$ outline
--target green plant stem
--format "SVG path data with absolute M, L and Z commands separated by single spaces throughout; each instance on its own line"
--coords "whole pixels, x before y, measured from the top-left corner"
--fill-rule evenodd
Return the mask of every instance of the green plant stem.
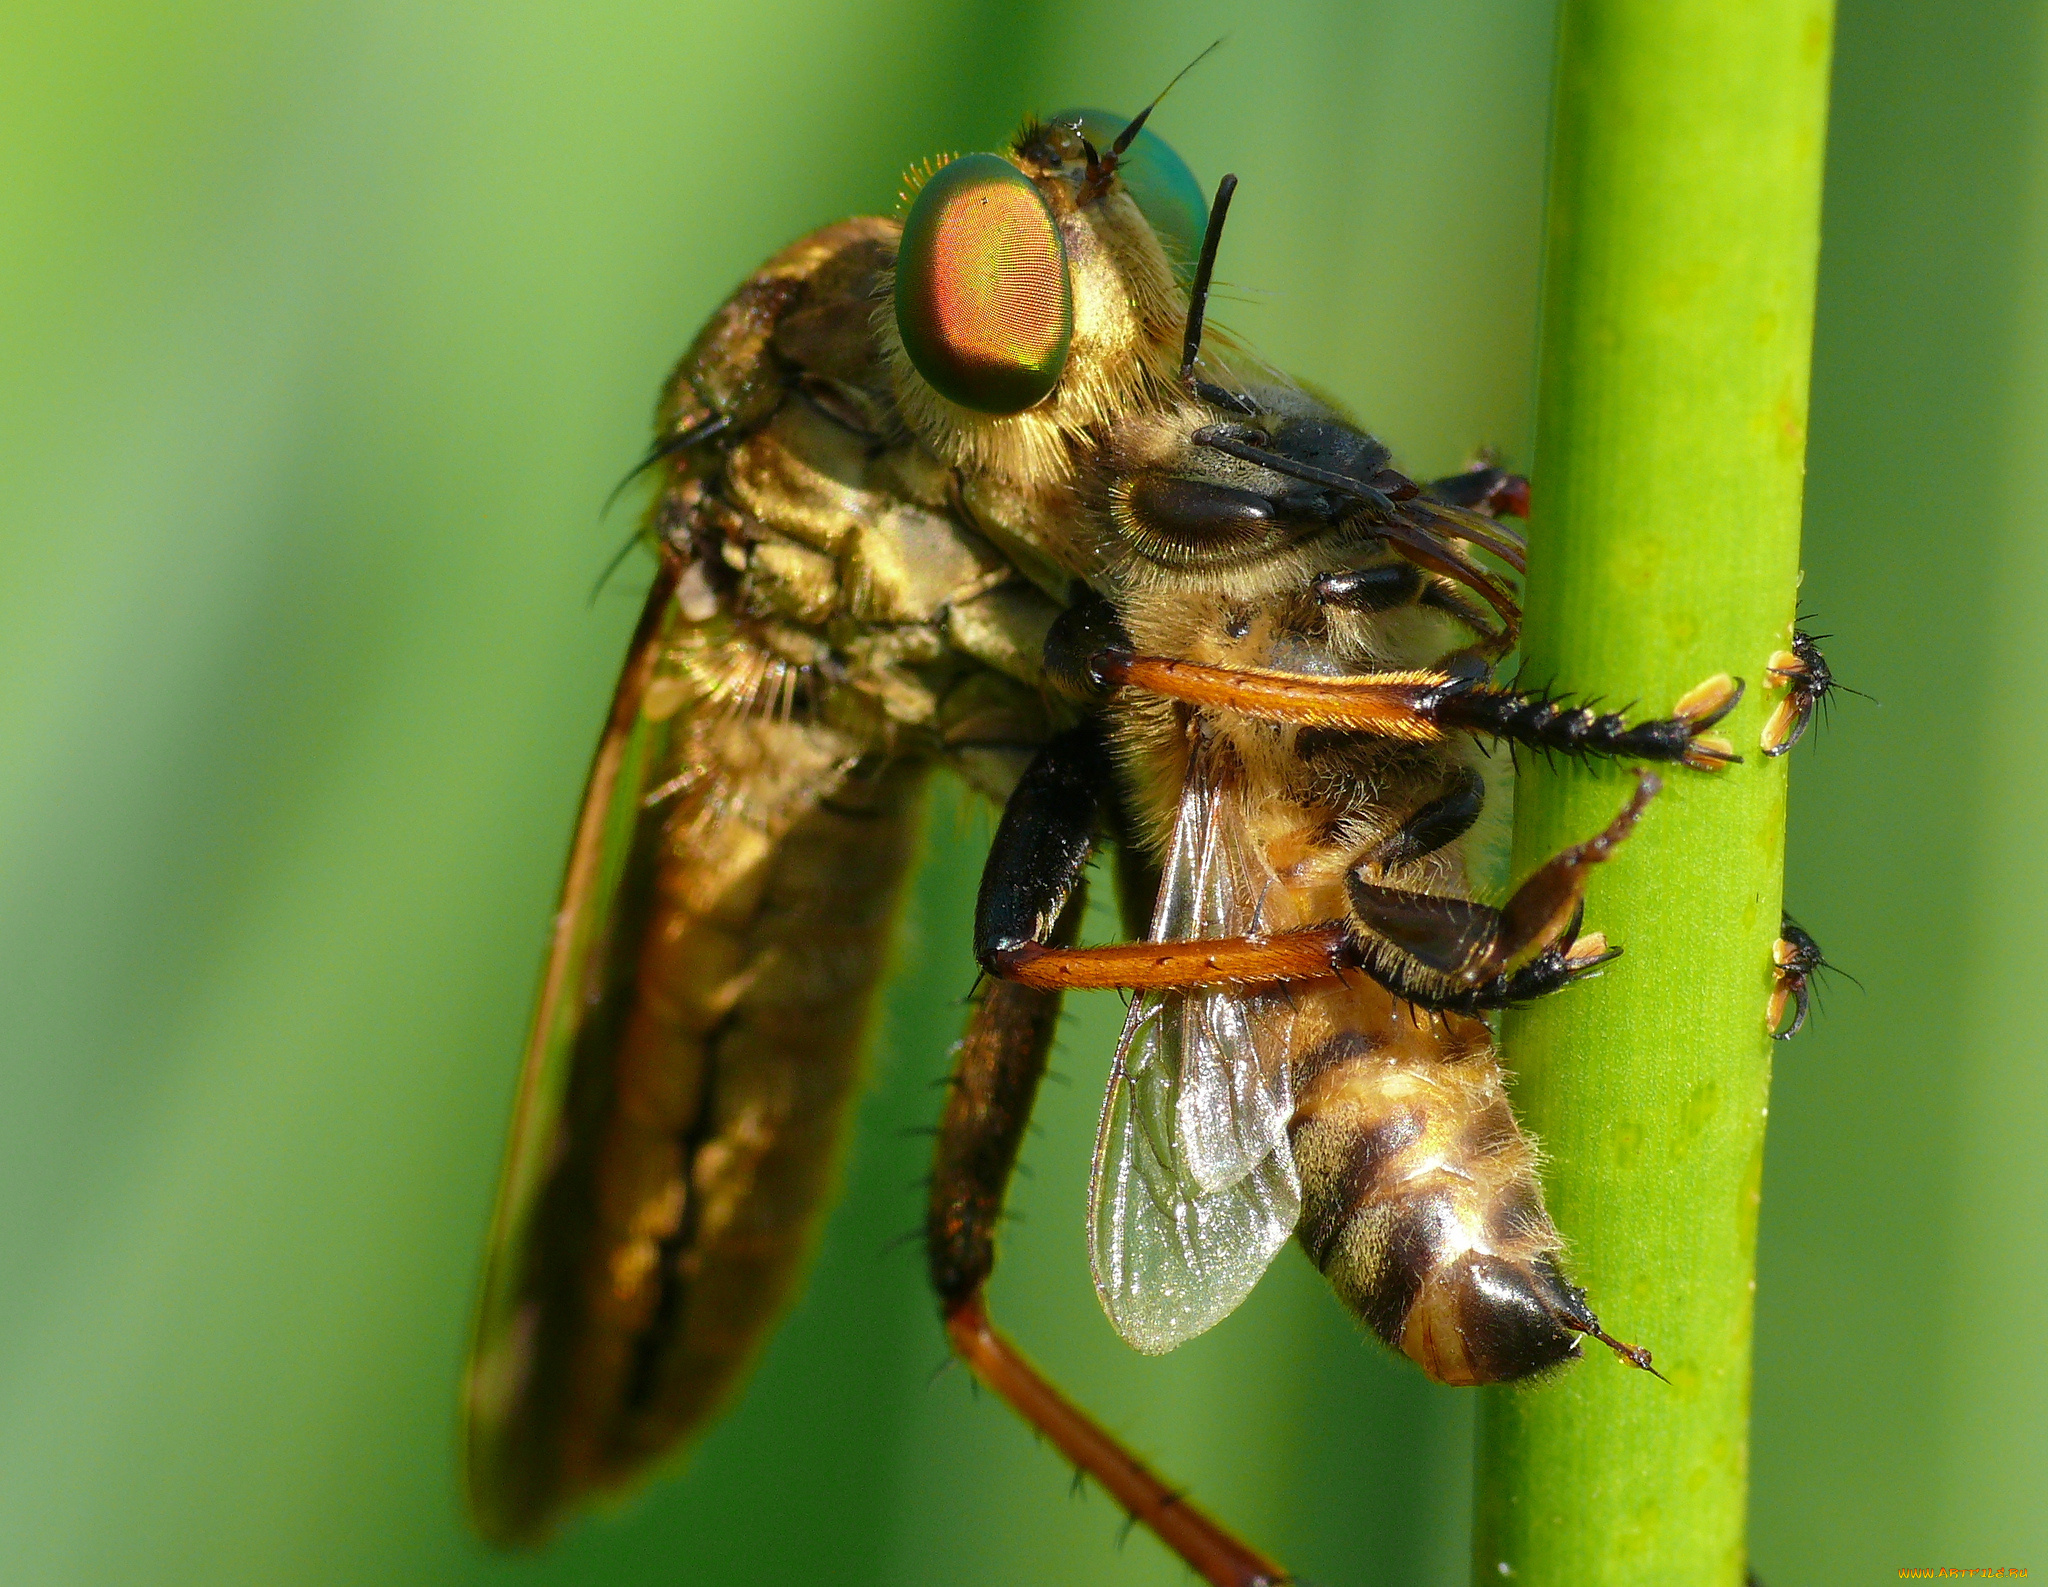
M 1758 754 L 1759 732 L 1773 700 L 1764 666 L 1788 641 L 1794 610 L 1831 14 L 1826 0 L 1563 0 L 1552 152 L 1525 677 L 1662 713 L 1690 687 L 1723 670 L 1747 679 L 1749 696 L 1722 727 L 1746 762 L 1714 775 L 1673 768 L 1633 840 L 1593 881 L 1587 923 L 1628 949 L 1606 974 L 1508 1019 L 1505 1040 L 1522 1116 L 1548 1152 L 1547 1193 L 1573 1272 L 1612 1333 L 1652 1349 L 1668 1385 L 1597 1350 L 1557 1382 L 1485 1391 L 1473 1579 L 1532 1587 L 1735 1587 L 1743 1580 L 1755 1232 L 1770 1059 L 1765 1016 L 1781 896 L 1785 763 Z M 1516 873 L 1600 828 L 1624 802 L 1630 771 L 1533 760 L 1517 783 Z

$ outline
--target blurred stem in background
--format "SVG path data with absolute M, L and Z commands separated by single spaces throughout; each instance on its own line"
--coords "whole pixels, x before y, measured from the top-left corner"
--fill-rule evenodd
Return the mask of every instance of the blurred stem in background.
M 1601 1351 L 1558 1383 L 1490 1391 L 1482 1422 L 1475 1580 L 1552 1587 L 1651 1582 L 1736 1587 L 1744 1575 L 1754 1251 L 1770 1049 L 1764 1017 L 1779 918 L 1785 806 L 1783 764 L 1758 754 L 1769 655 L 1789 642 L 1796 588 L 1831 16 L 1828 0 L 1570 0 L 1562 7 L 1551 166 L 1526 675 L 1569 691 L 1596 687 L 1659 713 L 1712 673 L 1745 675 L 1750 697 L 1723 726 L 1747 762 L 1714 775 L 1676 770 L 1633 841 L 1593 889 L 1591 920 L 1629 950 L 1614 972 L 1508 1020 L 1508 1052 L 1524 1117 L 1551 1154 L 1550 1205 L 1574 1247 L 1574 1272 L 1615 1334 L 1652 1348 L 1670 1383 L 1622 1370 Z M 1627 771 L 1530 763 L 1518 783 L 1516 872 L 1601 828 L 1625 799 Z

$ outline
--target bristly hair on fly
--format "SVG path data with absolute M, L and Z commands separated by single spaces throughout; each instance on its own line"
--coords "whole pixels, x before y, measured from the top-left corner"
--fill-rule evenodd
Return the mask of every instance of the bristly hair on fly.
M 896 215 L 899 220 L 903 218 L 917 195 L 936 173 L 959 158 L 957 152 L 946 152 L 924 158 L 906 167 L 900 176 Z

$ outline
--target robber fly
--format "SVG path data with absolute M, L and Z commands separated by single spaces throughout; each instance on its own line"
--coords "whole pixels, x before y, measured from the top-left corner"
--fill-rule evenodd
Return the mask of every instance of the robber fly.
M 1741 686 L 1713 678 L 1660 720 L 1633 723 L 1493 682 L 1516 637 L 1521 540 L 1495 513 L 1522 501 L 1522 483 L 1489 467 L 1423 488 L 1354 423 L 1202 324 L 1233 178 L 1210 201 L 1145 119 L 1081 110 L 1027 125 L 1009 148 L 916 172 L 900 219 L 854 219 L 809 235 L 766 264 L 711 318 L 661 397 L 648 534 L 660 562 L 590 774 L 527 1055 L 467 1389 L 469 1495 L 479 1527 L 500 1542 L 536 1542 L 588 1497 L 629 1483 L 724 1404 L 800 1276 L 834 1166 L 927 776 L 942 765 L 1004 806 L 978 901 L 975 953 L 985 971 L 943 1111 L 928 1218 L 929 1266 L 950 1340 L 973 1370 L 1211 1582 L 1280 1582 L 1285 1573 L 1179 1497 L 1038 1374 L 986 1317 L 993 1231 L 1067 987 L 1133 993 L 1105 1104 L 1091 1192 L 1091 1259 L 1106 1312 L 1136 1349 L 1161 1352 L 1219 1321 L 1293 1236 L 1372 1330 L 1443 1383 L 1497 1382 L 1553 1368 L 1592 1336 L 1643 1368 L 1649 1353 L 1611 1338 L 1562 1271 L 1533 1156 L 1506 1102 L 1486 1013 L 1562 989 L 1615 952 L 1579 927 L 1586 877 L 1644 815 L 1660 785 L 1646 773 L 1610 826 L 1539 867 L 1499 909 L 1475 900 L 1463 850 L 1488 790 L 1478 739 L 1713 770 L 1736 757 L 1711 731 Z M 1075 946 L 1086 868 L 1099 845 L 1114 846 L 1129 944 Z

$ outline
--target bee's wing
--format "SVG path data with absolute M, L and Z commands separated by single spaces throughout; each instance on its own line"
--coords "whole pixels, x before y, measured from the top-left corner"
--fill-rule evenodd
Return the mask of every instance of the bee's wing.
M 631 650 L 585 793 L 522 1077 L 466 1387 L 468 1496 L 477 1526 L 496 1542 L 537 1542 L 582 1498 L 627 1484 L 707 1420 L 729 1396 L 800 1276 L 836 1172 L 840 1139 L 895 908 L 915 845 L 920 766 L 893 763 L 867 775 L 854 770 L 848 740 L 829 724 L 776 709 L 779 662 L 748 645 L 727 615 L 686 616 L 672 559 L 665 557 Z
M 1211 1327 L 1239 1304 L 1295 1229 L 1301 1195 L 1286 1128 L 1293 1111 L 1288 1061 L 1293 1016 L 1284 990 L 1216 990 L 1143 994 L 1133 1002 L 1117 1051 L 1099 1128 L 1091 1187 L 1091 1263 L 1102 1304 L 1121 1336 L 1142 1353 L 1162 1353 Z M 1241 805 L 1209 755 L 1197 753 L 1187 778 L 1153 923 L 1155 941 L 1227 936 L 1249 930 L 1271 878 L 1245 832 Z

